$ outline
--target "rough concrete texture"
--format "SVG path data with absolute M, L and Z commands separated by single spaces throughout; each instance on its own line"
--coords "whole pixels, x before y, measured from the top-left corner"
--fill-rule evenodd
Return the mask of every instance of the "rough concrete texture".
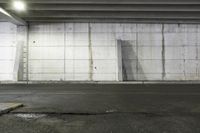
M 16 67 L 19 72 L 19 79 L 35 81 L 41 80 L 72 81 L 116 81 L 120 80 L 121 68 L 123 68 L 123 76 L 124 80 L 134 81 L 171 80 L 175 81 L 196 80 L 200 80 L 199 71 L 199 37 L 200 29 L 198 24 L 145 24 L 123 23 L 52 23 L 30 24 L 28 45 L 22 50 L 24 53 L 23 58 L 18 59 L 16 52 L 17 51 L 16 47 L 19 43 L 23 44 L 27 41 L 26 30 L 17 32 L 16 26 L 6 23 L 0 23 L 0 27 L 4 27 L 0 31 L 0 36 L 1 40 L 0 47 L 0 53 L 3 53 L 0 59 L 0 80 L 11 80 L 16 79 Z M 119 58 L 119 52 L 117 47 L 119 42 L 121 46 L 121 58 Z M 119 67 L 119 61 L 122 67 Z M 19 38 L 16 34 L 19 34 Z
M 171 115 L 164 114 L 166 115 L 148 114 L 138 114 L 118 114 L 96 115 L 61 115 L 63 114 L 55 115 L 48 115 L 40 117 L 34 118 L 34 117 L 27 119 L 19 115 L 13 114 L 5 115 L 0 118 L 0 132 L 3 133 L 44 133 L 200 133 L 200 115 Z
M 36 112 L 41 113 L 45 112 L 60 113 L 93 113 L 126 112 L 153 112 L 151 113 L 160 112 L 170 112 L 174 113 L 178 112 L 187 113 L 199 113 L 200 111 L 199 97 L 200 93 L 199 89 L 199 85 L 133 85 L 135 84 L 129 85 L 130 84 L 125 85 L 115 84 L 117 85 L 110 84 L 106 85 L 102 84 L 59 84 L 39 85 L 4 85 L 0 87 L 0 98 L 1 102 L 17 102 L 22 103 L 26 106 L 14 111 L 17 112 Z
M 16 49 L 17 27 L 16 25 L 9 23 L 4 22 L 0 22 L 0 54 L 1 54 L 0 59 L 0 80 L 13 80 L 13 74 L 15 58 Z
M 0 66 L 0 81 L 7 81 L 7 80 L 11 81 L 15 81 L 22 80 L 24 75 L 24 71 L 26 71 L 26 67 L 24 67 L 24 65 L 26 66 L 26 64 L 23 56 L 25 56 L 24 51 L 26 54 L 26 41 L 27 35 L 26 37 L 27 30 L 25 26 L 17 26 L 11 23 L 5 22 L 0 22 Z
M 106 81 L 115 81 L 120 80 L 118 75 L 121 71 L 118 63 L 121 62 L 123 69 L 123 76 L 124 80 L 138 81 L 159 80 L 199 80 L 199 59 L 198 55 L 199 51 L 199 25 L 195 24 L 148 24 L 114 23 L 67 23 L 47 24 L 34 24 L 30 26 L 29 55 L 29 80 L 58 80 L 77 81 L 81 80 Z M 122 54 L 122 61 L 119 61 L 118 55 L 119 53 L 117 48 L 118 42 L 120 42 Z
M 116 85 L 110 84 L 106 85 L 102 84 L 58 84 L 40 85 L 34 84 L 36 85 L 0 85 L 0 101 L 5 102 L 10 102 L 15 101 L 23 103 L 25 106 L 0 117 L 0 133 L 7 133 L 67 133 L 65 132 L 74 133 L 134 133 L 132 132 L 141 133 L 200 133 L 200 94 L 199 85 L 186 85 L 182 84 L 176 85 L 136 85 L 132 84 L 120 85 L 121 84 Z

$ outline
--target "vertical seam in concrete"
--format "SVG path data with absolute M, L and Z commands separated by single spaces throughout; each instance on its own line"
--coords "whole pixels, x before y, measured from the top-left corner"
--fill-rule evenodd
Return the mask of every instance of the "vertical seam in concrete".
M 73 58 L 73 80 L 75 80 L 75 46 L 73 45 L 75 45 L 74 41 L 75 43 L 74 39 L 75 29 L 75 23 L 72 23 L 73 29 L 73 41 L 72 45 L 73 51 L 73 56 L 72 54 Z
M 195 41 L 196 47 L 196 74 L 197 78 L 199 78 L 198 69 L 198 53 L 199 55 L 198 46 L 198 25 L 196 25 L 196 43 Z
M 138 51 L 138 24 L 136 24 L 136 53 L 137 57 L 136 62 L 136 71 L 137 75 L 136 73 L 137 77 L 136 76 L 137 79 L 135 80 L 138 80 L 138 73 L 139 75 L 138 70 L 139 69 L 138 66 L 139 61 L 138 54 L 139 54 Z
M 66 53 L 66 23 L 64 23 L 64 82 L 66 79 L 65 80 L 66 67 L 66 63 L 65 59 Z
M 92 49 L 91 35 L 91 25 L 92 24 L 88 23 L 88 33 L 89 47 L 89 78 L 92 82 L 93 78 L 93 57 L 92 52 L 93 54 Z
M 184 80 L 186 80 L 186 59 L 185 54 L 186 48 L 185 50 L 186 46 L 187 45 L 183 44 L 183 51 L 182 55 L 183 59 L 183 65 L 184 69 L 183 67 Z M 183 36 L 188 36 L 188 32 L 187 32 L 183 34 L 185 35 Z M 179 24 L 180 29 L 181 27 L 181 25 Z M 185 30 L 187 30 L 186 27 Z
M 26 55 L 27 57 L 26 62 L 27 62 L 26 67 L 26 75 L 27 83 L 28 85 L 29 79 L 29 43 L 30 33 L 29 32 L 30 26 L 28 23 L 27 28 L 27 55 Z
M 165 64 L 166 63 L 165 60 L 165 43 L 164 30 L 164 24 L 162 24 L 162 80 L 164 80 L 166 75 Z

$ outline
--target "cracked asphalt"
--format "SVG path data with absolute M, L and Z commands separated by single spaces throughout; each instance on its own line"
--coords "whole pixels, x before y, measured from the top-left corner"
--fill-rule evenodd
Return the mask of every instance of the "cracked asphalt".
M 196 84 L 191 85 L 181 84 L 173 85 L 161 84 L 157 85 L 153 84 L 149 85 L 125 84 L 45 84 L 41 85 L 37 84 L 27 85 L 0 85 L 0 102 L 19 102 L 24 104 L 24 107 L 20 108 L 9 113 L 0 116 L 0 133 L 79 133 L 135 133 L 200 133 L 200 85 Z

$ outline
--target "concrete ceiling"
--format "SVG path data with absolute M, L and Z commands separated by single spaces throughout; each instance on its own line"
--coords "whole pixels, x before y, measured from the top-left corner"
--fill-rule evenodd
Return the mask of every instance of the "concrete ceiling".
M 72 22 L 70 21 L 85 22 L 92 21 L 105 22 L 118 22 L 116 21 L 125 22 L 169 22 L 175 23 L 173 22 L 184 23 L 200 23 L 200 0 L 24 0 L 27 4 L 27 11 L 19 13 L 15 12 L 10 4 L 12 0 L 0 0 L 0 6 L 1 6 L 8 11 L 11 12 L 25 20 L 29 22 L 58 22 L 67 21 Z

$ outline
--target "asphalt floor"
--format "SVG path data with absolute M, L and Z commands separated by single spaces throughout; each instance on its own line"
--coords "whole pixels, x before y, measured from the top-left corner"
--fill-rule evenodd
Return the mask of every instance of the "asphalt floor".
M 147 84 L 145 85 L 139 84 L 86 84 L 32 84 L 28 85 L 22 84 L 0 85 L 0 102 L 13 102 L 22 103 L 24 107 L 14 110 L 7 114 L 0 115 L 0 133 L 62 133 L 107 133 L 186 133 L 200 133 L 200 84 Z

